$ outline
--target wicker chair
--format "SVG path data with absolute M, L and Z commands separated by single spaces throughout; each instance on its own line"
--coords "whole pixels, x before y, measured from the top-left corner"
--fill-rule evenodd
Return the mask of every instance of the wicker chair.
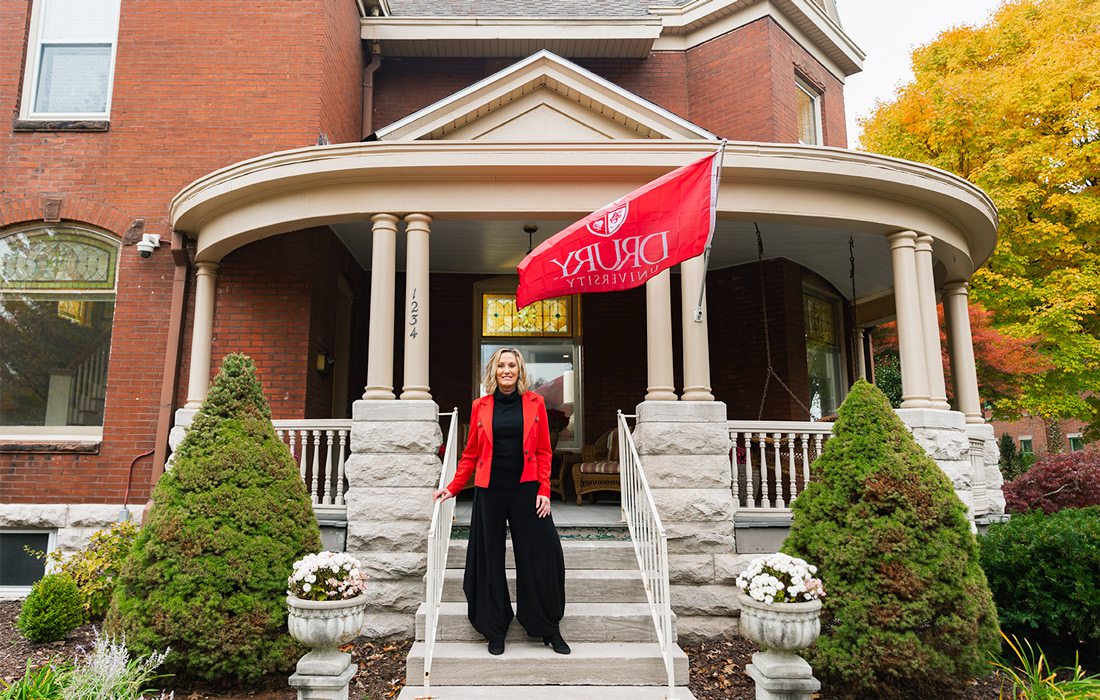
M 600 491 L 621 491 L 618 458 L 617 430 L 613 429 L 603 434 L 594 445 L 587 445 L 582 448 L 582 462 L 573 465 L 572 474 L 578 505 L 582 505 L 584 495 Z

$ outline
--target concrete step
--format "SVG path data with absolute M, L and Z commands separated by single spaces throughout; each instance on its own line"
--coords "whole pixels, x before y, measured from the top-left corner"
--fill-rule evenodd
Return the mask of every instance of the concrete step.
M 566 599 L 568 603 L 579 602 L 642 602 L 646 600 L 641 576 L 638 570 L 611 570 L 589 569 L 572 570 L 566 569 Z M 443 602 L 465 602 L 465 597 L 462 588 L 464 569 L 446 569 L 442 597 Z M 515 601 L 515 570 L 507 570 L 506 573 L 511 599 Z
M 432 700 L 663 700 L 670 697 L 679 700 L 697 700 L 687 687 L 677 687 L 671 695 L 666 687 L 630 686 L 434 686 L 430 688 Z M 423 686 L 405 686 L 396 700 L 416 700 L 425 697 Z
M 569 602 L 560 627 L 563 637 L 569 642 L 656 642 L 656 634 L 648 603 L 577 603 Z M 440 605 L 438 641 L 481 641 L 482 637 L 470 624 L 467 615 L 467 604 L 463 602 L 451 602 Z M 421 641 L 425 639 L 425 630 L 427 605 L 422 603 L 416 614 L 416 640 Z M 517 621 L 513 621 L 507 637 L 508 641 L 527 641 L 526 632 Z M 673 623 L 673 634 L 675 639 L 675 617 Z
M 563 540 L 562 544 L 566 569 L 637 569 L 638 565 L 632 542 L 628 541 Z M 463 568 L 465 564 L 468 540 L 452 540 L 449 549 L 447 566 L 451 568 Z M 512 544 L 509 538 L 506 547 L 506 568 L 515 568 Z
M 571 643 L 571 655 L 558 655 L 538 639 L 507 644 L 504 654 L 497 656 L 488 654 L 485 642 L 436 642 L 432 670 L 433 686 L 478 686 L 488 682 L 501 686 L 583 685 L 662 685 L 668 681 L 659 645 L 655 643 Z M 414 642 L 407 659 L 407 683 L 423 683 L 425 642 Z M 689 666 L 687 655 L 677 645 L 673 651 L 675 685 L 687 685 Z

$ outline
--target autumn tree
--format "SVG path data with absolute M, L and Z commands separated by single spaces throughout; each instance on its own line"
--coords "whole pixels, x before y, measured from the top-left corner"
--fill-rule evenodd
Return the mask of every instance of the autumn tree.
M 863 122 L 862 145 L 869 150 L 930 164 L 959 174 L 982 188 L 993 198 L 1000 212 L 999 242 L 990 260 L 972 276 L 972 299 L 993 312 L 997 329 L 1015 338 L 1037 338 L 1035 348 L 1049 361 L 1048 369 L 1022 377 L 1017 407 L 1042 417 L 1052 426 L 1061 418 L 1078 417 L 1100 426 L 1100 222 L 1100 3 L 1096 0 L 1019 0 L 1003 5 L 986 26 L 953 28 L 913 54 L 914 79 Z
M 968 308 L 975 362 L 980 394 L 984 400 L 992 403 L 994 412 L 998 417 L 1011 417 L 1018 414 L 1024 389 L 1028 378 L 1051 369 L 1051 363 L 1036 348 L 1039 338 L 1018 338 L 1001 331 L 994 325 L 992 313 L 979 303 L 971 303 Z M 884 376 L 886 386 L 880 386 L 896 407 L 900 400 L 900 377 L 893 379 L 899 372 L 897 331 L 895 322 L 876 327 L 873 337 L 875 360 L 876 384 L 879 384 L 880 368 Z M 946 386 L 949 397 L 953 395 L 950 364 L 947 353 L 948 341 L 946 337 L 943 310 L 941 305 L 938 309 L 942 355 Z

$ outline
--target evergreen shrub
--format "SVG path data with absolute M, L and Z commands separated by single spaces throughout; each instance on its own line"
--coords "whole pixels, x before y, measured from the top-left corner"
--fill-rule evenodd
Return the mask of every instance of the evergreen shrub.
M 175 454 L 173 467 L 159 479 L 144 525 L 119 578 L 106 621 L 108 633 L 125 639 L 131 650 L 144 657 L 170 646 L 172 651 L 163 670 L 185 678 L 248 681 L 292 667 L 299 650 L 286 631 L 285 582 L 295 560 L 320 549 L 320 534 L 308 495 L 289 450 L 276 435 L 252 360 L 242 354 L 227 355 L 204 403 Z
M 793 503 L 793 525 L 782 551 L 815 563 L 828 594 L 823 600 L 823 635 L 807 656 L 816 673 L 840 698 L 903 698 L 936 697 L 962 686 L 970 678 L 987 673 L 990 655 L 999 649 L 997 616 L 964 508 L 946 475 L 914 440 L 881 391 L 860 379 L 839 409 L 833 435 L 812 467 L 814 479 Z
M 1081 508 L 1100 505 L 1100 452 L 1075 452 L 1071 453 L 1045 455 L 1020 476 L 1003 487 L 1006 503 L 1006 510 L 1013 513 L 1022 513 L 1037 509 L 1049 514 L 1068 508 Z
M 30 593 L 23 604 L 15 625 L 26 639 L 36 642 L 52 642 L 62 640 L 71 632 L 82 624 L 85 620 L 81 597 L 76 584 L 71 577 L 63 574 L 51 574 L 44 577 L 34 584 Z
M 1100 656 L 1100 597 L 1096 594 L 1100 581 L 1100 506 L 1080 509 L 1066 509 L 1048 515 L 1038 511 L 1013 516 L 1008 522 L 991 525 L 981 541 L 981 562 L 987 574 L 1002 624 L 1006 630 L 1041 644 L 1047 652 L 1070 651 L 1061 655 L 1061 660 L 1068 663 L 1073 660 L 1072 648 L 1082 646 L 1089 651 L 1081 658 L 1095 670 Z

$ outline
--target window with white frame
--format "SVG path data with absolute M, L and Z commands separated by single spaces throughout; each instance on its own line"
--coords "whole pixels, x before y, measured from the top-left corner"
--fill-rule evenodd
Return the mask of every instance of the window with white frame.
M 1073 452 L 1082 451 L 1084 448 L 1084 441 L 1081 433 L 1071 433 L 1067 435 L 1070 451 Z
M 32 530 L 0 530 L 0 598 L 23 596 L 29 593 L 31 586 L 44 576 L 47 563 L 30 552 L 46 553 L 54 549 L 54 531 Z
M 119 242 L 109 235 L 74 225 L 41 225 L 0 232 L 0 346 L 4 362 L 0 363 L 0 434 L 47 438 L 97 439 L 101 436 L 116 290 Z
M 33 4 L 20 117 L 27 120 L 105 120 L 109 119 L 120 7 L 120 0 L 34 0 Z
M 1034 454 L 1033 440 L 1032 436 L 1021 436 L 1019 439 L 1020 452 L 1024 454 Z
M 810 145 L 822 145 L 822 138 L 821 93 L 807 81 L 800 77 L 796 77 L 796 101 L 799 143 Z

